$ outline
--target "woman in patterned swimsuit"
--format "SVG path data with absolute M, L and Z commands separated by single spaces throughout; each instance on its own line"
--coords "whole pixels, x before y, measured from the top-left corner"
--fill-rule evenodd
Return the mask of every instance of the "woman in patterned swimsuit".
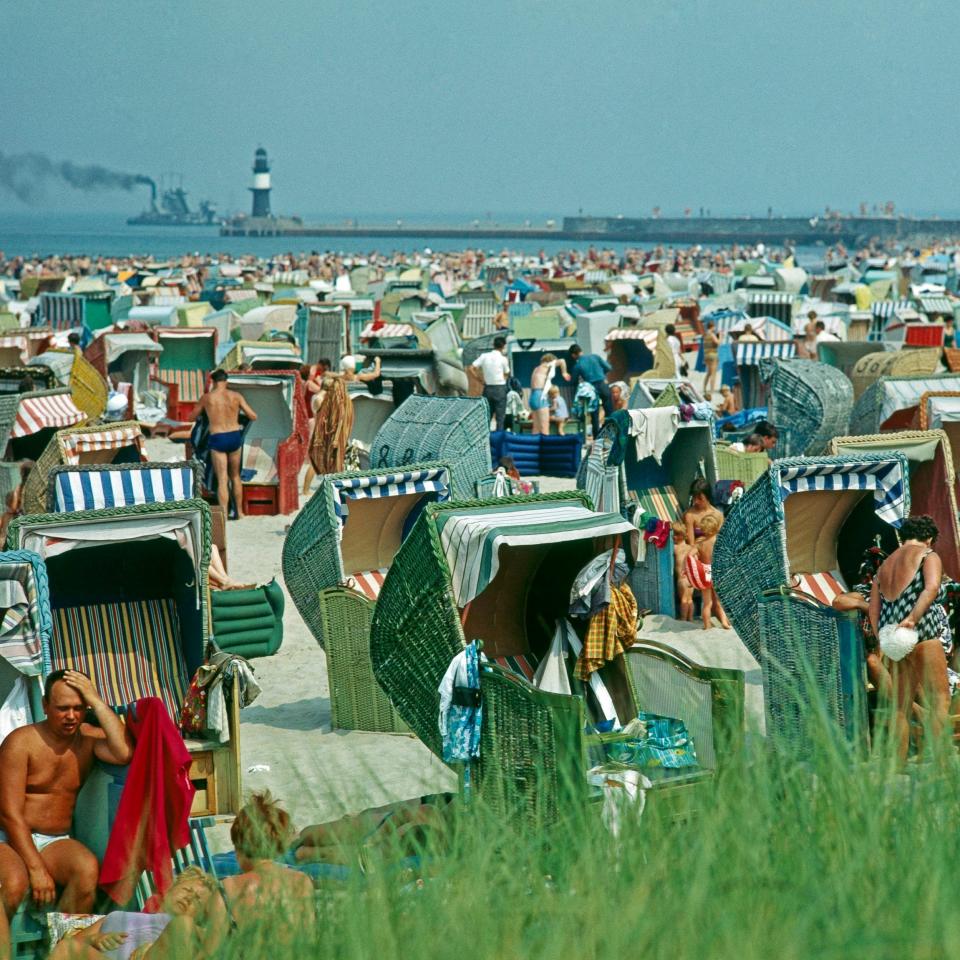
M 919 640 L 913 651 L 893 667 L 897 695 L 896 718 L 899 752 L 902 759 L 906 758 L 909 742 L 908 717 L 917 694 L 922 693 L 931 711 L 934 735 L 938 737 L 948 719 L 949 691 L 947 675 L 947 653 L 952 641 L 947 615 L 942 603 L 942 562 L 933 549 L 939 531 L 930 516 L 906 518 L 899 531 L 901 544 L 881 565 L 872 584 L 869 613 L 872 629 L 878 637 L 881 627 L 891 624 L 917 630 Z

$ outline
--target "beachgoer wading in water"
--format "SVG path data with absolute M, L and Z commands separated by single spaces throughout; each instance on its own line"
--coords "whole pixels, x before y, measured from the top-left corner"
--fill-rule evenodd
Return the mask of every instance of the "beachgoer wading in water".
M 253 422 L 258 418 L 240 393 L 229 389 L 227 385 L 228 376 L 224 370 L 216 370 L 212 375 L 213 388 L 201 398 L 189 418 L 194 421 L 202 411 L 206 413 L 209 425 L 209 447 L 217 480 L 217 498 L 225 516 L 229 515 L 229 497 L 232 489 L 238 519 L 244 519 L 242 507 L 241 462 L 243 435 L 238 416 L 241 411 Z

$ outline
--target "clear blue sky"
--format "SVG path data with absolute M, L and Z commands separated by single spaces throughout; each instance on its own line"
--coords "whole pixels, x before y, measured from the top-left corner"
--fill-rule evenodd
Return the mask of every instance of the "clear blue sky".
M 247 207 L 252 154 L 261 143 L 273 162 L 274 212 L 481 214 L 647 213 L 657 204 L 668 214 L 706 206 L 714 213 L 808 213 L 889 199 L 908 212 L 958 213 L 960 6 L 923 0 L 748 2 L 744 0 L 593 0 L 334 2 L 327 0 L 91 0 L 87 3 L 17 0 L 4 6 L 2 54 L 4 152 L 40 151 L 54 158 L 99 163 L 136 174 L 180 170 L 194 199 L 208 195 L 226 208 Z M 89 196 L 50 187 L 42 210 L 137 210 L 147 193 Z M 11 195 L 0 193 L 0 210 L 27 210 Z

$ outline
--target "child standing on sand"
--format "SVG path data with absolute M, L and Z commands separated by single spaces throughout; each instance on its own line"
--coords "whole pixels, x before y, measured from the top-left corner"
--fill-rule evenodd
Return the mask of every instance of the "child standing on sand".
M 716 537 L 722 523 L 721 519 L 714 513 L 703 515 L 699 522 L 700 537 L 696 540 L 695 546 L 686 557 L 685 566 L 687 577 L 693 588 L 701 590 L 702 596 L 702 614 L 704 629 L 712 629 L 711 615 L 715 603 L 718 618 L 723 629 L 730 629 L 730 624 L 713 590 L 712 573 L 712 560 Z
M 679 604 L 679 620 L 687 622 L 693 622 L 693 589 L 686 572 L 686 560 L 689 554 L 695 551 L 695 548 L 686 542 L 686 526 L 680 521 L 675 521 L 672 525 L 674 549 L 676 587 Z

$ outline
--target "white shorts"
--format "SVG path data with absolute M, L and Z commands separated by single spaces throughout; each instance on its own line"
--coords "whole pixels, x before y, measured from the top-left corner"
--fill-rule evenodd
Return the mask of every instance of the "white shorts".
M 39 853 L 48 846 L 58 841 L 71 839 L 69 834 L 49 835 L 38 833 L 31 834 L 35 847 Z M 0 828 L 0 843 L 5 843 L 9 845 L 9 840 L 5 832 Z

